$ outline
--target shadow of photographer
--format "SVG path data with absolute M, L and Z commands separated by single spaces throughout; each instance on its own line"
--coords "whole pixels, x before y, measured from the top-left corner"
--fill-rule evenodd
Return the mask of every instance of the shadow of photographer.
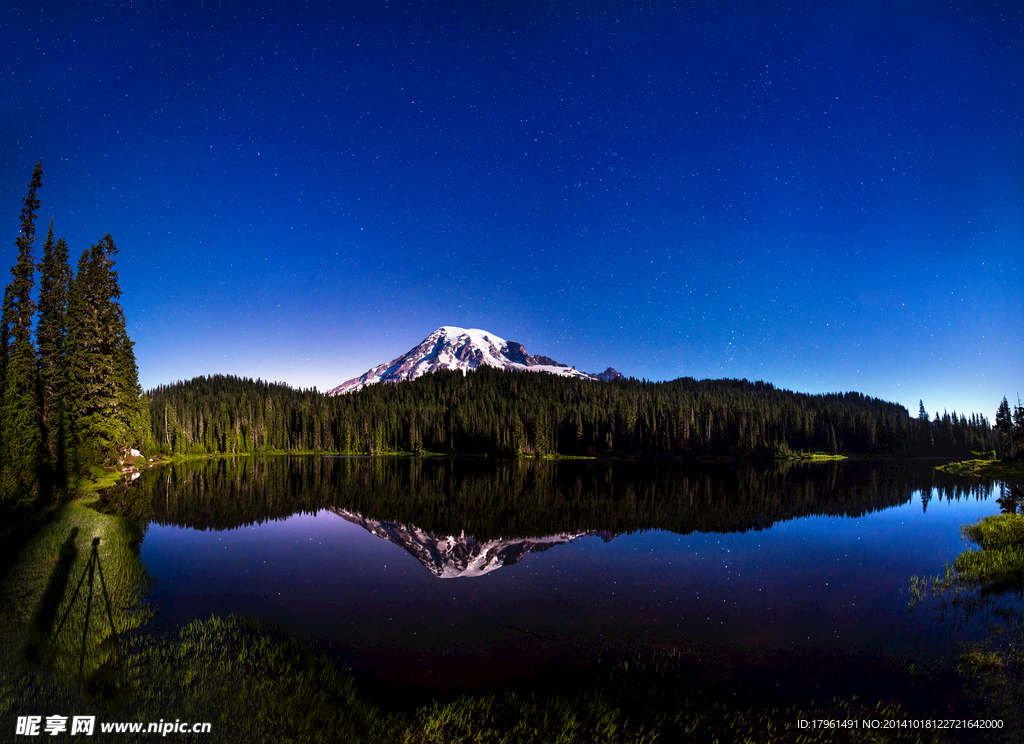
M 94 537 L 91 544 L 91 553 L 61 617 L 56 621 L 71 578 L 72 569 L 79 553 L 76 543 L 78 528 L 73 528 L 61 548 L 58 560 L 36 612 L 30 624 L 30 636 L 24 652 L 25 662 L 30 665 L 52 668 L 59 651 L 58 642 L 63 632 L 70 627 L 69 623 L 81 593 L 85 601 L 84 617 L 81 621 L 81 639 L 77 649 L 78 662 L 77 677 L 91 687 L 105 688 L 115 684 L 116 670 L 106 660 L 85 679 L 83 675 L 89 642 L 89 633 L 92 623 L 94 597 L 99 603 L 101 593 L 104 607 L 96 610 L 101 614 L 99 621 L 102 625 L 104 608 L 111 634 L 96 647 L 113 645 L 118 662 L 120 658 L 117 632 L 113 617 L 112 605 L 98 550 L 102 538 Z M 88 592 L 82 591 L 88 582 Z M 96 585 L 97 575 L 99 579 L 99 590 Z

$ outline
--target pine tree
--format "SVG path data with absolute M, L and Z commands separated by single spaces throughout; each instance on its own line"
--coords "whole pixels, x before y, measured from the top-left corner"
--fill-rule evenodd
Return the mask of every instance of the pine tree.
M 72 409 L 70 417 L 73 447 L 69 455 L 69 471 L 72 476 L 82 474 L 92 465 L 111 464 L 133 446 L 141 446 L 150 439 L 148 403 L 142 395 L 132 343 L 127 335 L 123 310 L 117 301 L 121 295 L 113 260 L 118 251 L 109 233 L 98 243 L 82 254 L 71 288 L 68 313 L 67 374 Z
M 63 238 L 53 241 L 53 225 L 51 219 L 42 262 L 38 267 L 41 273 L 39 302 L 38 306 L 39 316 L 36 334 L 39 356 L 39 379 L 44 468 L 50 476 L 57 474 L 60 479 L 65 469 L 64 457 L 67 444 L 67 382 L 65 374 L 65 339 L 71 272 L 68 262 L 68 248 Z
M 114 303 L 116 349 L 115 350 L 115 381 L 118 395 L 117 416 L 123 428 L 123 433 L 120 448 L 125 451 L 134 447 L 142 448 L 152 439 L 148 396 L 144 395 L 138 380 L 138 369 L 133 350 L 134 344 L 128 336 L 123 311 L 119 304 Z
M 1021 405 L 1020 397 L 1018 395 L 1018 402 L 1014 409 L 1012 419 L 1013 419 L 1012 434 L 1013 441 L 1024 443 L 1024 406 Z M 1011 456 L 1016 457 L 1015 454 Z
M 3 441 L 4 432 L 2 403 L 3 399 L 3 392 L 6 388 L 7 370 L 9 364 L 11 327 L 13 297 L 11 285 L 6 285 L 3 302 L 0 308 L 0 472 L 4 468 Z
M 115 417 L 117 398 L 114 382 L 114 354 L 115 342 L 111 335 L 108 282 L 104 241 L 100 241 L 80 257 L 76 274 L 71 286 L 68 315 L 67 374 L 71 406 L 69 421 L 72 441 L 69 454 L 69 474 L 73 477 L 84 474 L 91 465 L 104 463 L 111 460 L 119 433 Z
M 1007 452 L 1007 442 L 1009 457 L 1012 459 L 1015 455 L 1013 424 L 1010 407 L 1007 399 L 1005 395 L 997 410 L 995 421 L 995 428 L 1001 432 L 1004 438 L 1004 452 Z
M 35 267 L 31 248 L 35 240 L 35 214 L 40 204 L 35 193 L 41 185 L 42 167 L 40 160 L 35 167 L 21 214 L 21 231 L 17 239 L 18 259 L 11 271 L 14 278 L 7 288 L 3 310 L 3 338 L 6 354 L 4 369 L 0 447 L 3 469 L 1 488 L 5 495 L 18 497 L 38 495 L 37 471 L 40 459 L 41 434 L 37 390 L 37 356 L 32 337 L 32 325 L 35 307 L 32 297 Z

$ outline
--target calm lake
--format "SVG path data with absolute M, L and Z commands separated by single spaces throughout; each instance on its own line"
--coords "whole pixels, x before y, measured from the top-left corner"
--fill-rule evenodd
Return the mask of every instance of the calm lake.
M 992 487 L 934 472 L 931 463 L 905 462 L 685 466 L 614 463 L 385 458 L 275 457 L 187 463 L 148 471 L 130 487 L 110 491 L 107 508 L 149 522 L 140 556 L 157 583 L 149 598 L 160 612 L 150 627 L 157 630 L 211 614 L 238 613 L 271 621 L 343 658 L 357 675 L 399 688 L 451 691 L 472 690 L 565 666 L 584 668 L 600 657 L 671 650 L 713 680 L 782 672 L 813 680 L 854 664 L 942 663 L 955 653 L 955 641 L 976 628 L 957 629 L 926 607 L 908 613 L 909 576 L 938 573 L 964 549 L 959 526 L 1001 511 Z

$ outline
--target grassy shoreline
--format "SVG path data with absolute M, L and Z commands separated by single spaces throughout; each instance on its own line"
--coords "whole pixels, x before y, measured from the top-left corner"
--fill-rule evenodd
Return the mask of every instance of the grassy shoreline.
M 870 460 L 887 458 L 864 457 L 853 455 L 802 452 L 785 455 L 757 457 L 741 457 L 724 456 L 718 457 L 650 458 L 609 455 L 605 456 L 591 455 L 568 455 L 553 453 L 538 455 L 493 455 L 488 453 L 419 451 L 415 452 L 382 452 L 376 454 L 328 451 L 324 450 L 268 450 L 256 452 L 155 455 L 153 462 L 141 463 L 140 469 L 169 464 L 193 461 L 247 457 L 313 456 L 345 458 L 454 458 L 512 460 L 579 461 L 645 463 L 657 464 L 672 463 L 690 464 L 703 463 L 725 463 L 820 462 L 866 459 Z
M 953 474 L 980 477 L 1004 479 L 1016 481 L 1024 481 L 1024 462 L 1016 462 L 986 459 L 972 459 L 949 463 L 935 468 L 939 470 Z

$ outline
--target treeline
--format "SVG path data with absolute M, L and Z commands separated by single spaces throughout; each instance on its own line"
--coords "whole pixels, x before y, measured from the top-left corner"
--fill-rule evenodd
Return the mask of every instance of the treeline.
M 68 261 L 68 246 L 63 238 L 54 239 L 52 219 L 42 249 L 42 263 L 35 264 L 37 195 L 43 173 L 41 161 L 35 167 L 21 214 L 21 229 L 16 241 L 18 256 L 4 295 L 0 328 L 0 503 L 38 497 L 74 482 L 95 466 L 110 464 L 132 447 L 143 447 L 150 438 L 148 402 L 140 387 L 132 343 L 127 335 L 114 259 L 118 251 L 109 234 L 82 254 L 74 275 Z M 37 293 L 35 278 L 37 270 L 41 274 Z
M 932 422 L 926 416 L 912 419 L 904 407 L 856 393 L 811 395 L 782 390 L 763 382 L 681 379 L 669 382 L 649 382 L 630 379 L 601 382 L 482 367 L 472 373 L 440 372 L 397 384 L 372 385 L 350 395 L 327 396 L 314 390 L 296 390 L 282 384 L 218 375 L 160 387 L 149 392 L 152 429 L 158 446 L 166 452 L 187 454 L 298 451 L 374 454 L 433 451 L 517 457 L 572 456 L 620 457 L 642 459 L 771 458 L 806 452 L 905 455 L 968 456 L 974 451 L 992 451 L 1000 439 L 983 416 L 946 414 Z

